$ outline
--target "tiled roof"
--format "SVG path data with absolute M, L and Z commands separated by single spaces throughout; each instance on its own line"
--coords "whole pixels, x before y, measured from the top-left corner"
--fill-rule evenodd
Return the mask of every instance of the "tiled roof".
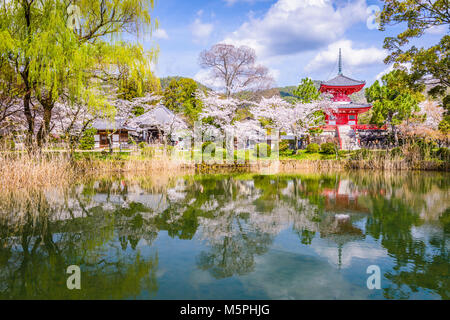
M 350 103 L 346 104 L 336 104 L 336 107 L 340 109 L 352 109 L 363 108 L 367 108 L 373 106 L 370 104 L 363 104 Z
M 96 129 L 99 130 L 111 130 L 130 129 L 124 126 L 125 119 L 121 118 L 116 118 L 115 120 L 105 119 L 98 119 L 94 121 L 92 126 Z
M 140 128 L 158 125 L 169 124 L 175 121 L 182 127 L 179 129 L 186 129 L 187 127 L 185 121 L 176 115 L 170 110 L 161 104 L 144 114 L 129 121 L 128 125 L 132 127 L 142 127 Z
M 322 84 L 320 85 L 331 86 L 356 86 L 361 85 L 366 83 L 363 81 L 355 80 L 350 78 L 343 75 L 339 75 L 334 78 L 328 81 L 320 83 Z

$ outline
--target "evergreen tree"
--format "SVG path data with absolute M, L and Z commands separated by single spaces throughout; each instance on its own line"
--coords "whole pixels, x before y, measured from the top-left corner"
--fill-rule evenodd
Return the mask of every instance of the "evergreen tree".
M 314 101 L 319 100 L 320 96 L 320 93 L 314 84 L 312 80 L 308 78 L 303 78 L 305 79 L 302 79 L 300 84 L 297 88 L 293 93 L 296 98 L 301 102 L 306 103 L 310 103 Z
M 410 117 L 414 112 L 418 111 L 418 102 L 424 98 L 421 93 L 408 87 L 406 80 L 409 76 L 405 71 L 399 70 L 395 70 L 382 77 L 382 84 L 377 80 L 370 88 L 366 89 L 366 97 L 369 102 L 373 103 L 371 123 L 381 126 L 386 124 L 390 127 L 395 139 L 395 144 L 398 145 L 398 133 L 397 126 Z
M 180 113 L 185 115 L 191 123 L 197 120 L 199 114 L 202 110 L 202 105 L 200 100 L 196 98 L 196 93 L 198 89 L 198 84 L 194 80 L 187 78 L 180 78 L 182 79 L 173 78 L 163 93 L 165 106 L 169 109 L 177 113 Z

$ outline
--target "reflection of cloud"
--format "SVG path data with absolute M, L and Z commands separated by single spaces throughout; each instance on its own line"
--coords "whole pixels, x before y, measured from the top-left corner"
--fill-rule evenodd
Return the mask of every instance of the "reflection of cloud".
M 190 273 L 190 277 L 189 280 L 191 284 L 195 289 L 199 289 L 199 286 L 204 285 L 211 284 L 215 282 L 217 280 L 208 272 L 206 272 L 197 268 L 195 270 Z
M 356 258 L 370 260 L 375 260 L 380 258 L 387 257 L 388 254 L 386 249 L 380 247 L 378 243 L 358 242 L 351 242 L 344 245 L 341 250 L 341 257 L 339 257 L 339 250 L 338 246 L 329 240 L 316 239 L 312 242 L 311 246 L 317 254 L 325 258 L 333 265 L 339 265 L 339 258 L 341 261 L 341 268 L 347 268 L 351 266 L 353 258 Z
M 281 251 L 272 250 L 263 256 L 257 257 L 255 271 L 248 276 L 242 277 L 242 281 L 249 293 L 261 296 L 262 292 L 270 299 L 335 299 L 366 299 L 369 292 L 360 286 L 349 283 L 338 270 L 327 263 L 316 257 L 300 255 Z

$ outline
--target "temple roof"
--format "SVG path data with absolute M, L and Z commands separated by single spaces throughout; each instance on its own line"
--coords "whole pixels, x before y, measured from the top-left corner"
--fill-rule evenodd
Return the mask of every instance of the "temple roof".
M 125 126 L 125 121 L 126 119 L 118 117 L 113 120 L 109 119 L 98 119 L 94 120 L 92 125 L 94 129 L 101 130 L 128 130 L 132 129 Z
M 352 79 L 341 74 L 339 74 L 339 75 L 332 79 L 328 81 L 324 82 L 321 83 L 322 86 L 334 86 L 334 87 L 338 86 L 347 87 L 364 85 L 366 81 L 361 81 Z
M 370 104 L 361 104 L 353 103 L 349 103 L 347 104 L 336 104 L 335 106 L 340 109 L 355 109 L 366 108 L 370 108 L 373 106 Z

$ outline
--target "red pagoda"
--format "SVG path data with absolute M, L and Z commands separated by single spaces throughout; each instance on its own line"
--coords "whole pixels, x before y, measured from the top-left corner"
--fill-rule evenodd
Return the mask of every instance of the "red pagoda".
M 343 75 L 342 70 L 342 55 L 340 49 L 339 54 L 339 71 L 336 77 L 328 81 L 321 83 L 320 92 L 334 95 L 332 99 L 338 110 L 330 115 L 326 115 L 325 118 L 327 126 L 323 128 L 325 131 L 332 132 L 336 132 L 340 142 L 341 149 L 359 149 L 359 140 L 357 136 L 357 131 L 371 129 L 367 126 L 358 126 L 358 116 L 370 110 L 372 106 L 368 104 L 359 104 L 351 102 L 349 95 L 356 93 L 363 89 L 366 83 L 363 81 L 355 80 Z
M 329 93 L 333 95 L 333 100 L 338 106 L 338 112 L 333 114 L 331 117 L 326 116 L 326 121 L 328 125 L 343 125 L 358 126 L 358 115 L 366 112 L 371 109 L 371 105 L 363 104 L 358 104 L 352 103 L 349 95 L 353 94 L 362 90 L 366 83 L 365 82 L 352 79 L 342 74 L 342 55 L 340 49 L 339 56 L 339 71 L 338 76 L 328 81 L 321 83 L 320 92 L 325 93 Z

